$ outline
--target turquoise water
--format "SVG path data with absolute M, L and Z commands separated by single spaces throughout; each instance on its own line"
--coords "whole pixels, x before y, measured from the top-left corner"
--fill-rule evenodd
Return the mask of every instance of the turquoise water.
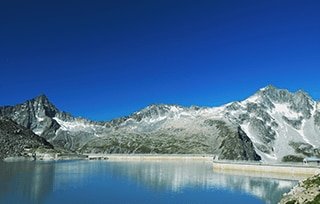
M 285 179 L 275 179 L 220 173 L 214 172 L 210 162 L 194 162 L 190 161 L 186 162 L 155 161 L 135 162 L 124 161 L 120 162 L 102 161 L 61 161 L 57 162 L 1 162 L 0 167 L 1 171 L 0 176 L 0 203 L 105 203 L 225 203 L 277 203 L 281 198 L 283 193 L 289 191 L 291 187 L 295 185 L 297 181 Z

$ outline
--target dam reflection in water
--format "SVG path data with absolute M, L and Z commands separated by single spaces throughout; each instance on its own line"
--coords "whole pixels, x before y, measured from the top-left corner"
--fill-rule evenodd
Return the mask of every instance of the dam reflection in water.
M 256 177 L 230 172 L 214 172 L 210 162 L 181 161 L 177 162 L 171 161 L 123 161 L 119 162 L 103 161 L 62 161 L 58 162 L 0 162 L 0 203 L 70 203 L 74 202 L 81 203 L 199 203 L 243 203 L 277 203 L 285 192 L 289 191 L 301 178 L 287 178 L 256 175 Z

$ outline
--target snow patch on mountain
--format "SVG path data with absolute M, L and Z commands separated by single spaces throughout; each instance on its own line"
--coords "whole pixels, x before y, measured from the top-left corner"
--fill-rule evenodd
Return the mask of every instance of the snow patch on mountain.
M 95 126 L 95 125 L 84 123 L 84 122 L 80 120 L 70 121 L 66 121 L 62 120 L 57 117 L 53 117 L 53 119 L 57 121 L 60 126 L 61 130 L 68 131 L 94 131 L 96 127 Z

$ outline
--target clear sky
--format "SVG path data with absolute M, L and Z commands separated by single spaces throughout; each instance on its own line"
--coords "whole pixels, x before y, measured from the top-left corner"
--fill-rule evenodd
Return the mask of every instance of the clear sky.
M 210 0 L 206 1 L 198 0 L 156 0 L 135 1 L 131 0 L 46 0 L 12 0 L 8 1 L 2 0 L 0 4 L 0 69 L 1 73 L 0 88 L 1 95 L 0 106 L 21 103 L 43 93 L 60 109 L 77 116 L 98 120 L 106 120 L 127 115 L 154 103 L 177 104 L 185 106 L 195 105 L 214 107 L 233 101 L 243 100 L 269 84 L 292 91 L 305 90 L 316 100 L 320 98 L 320 1 L 316 0 Z

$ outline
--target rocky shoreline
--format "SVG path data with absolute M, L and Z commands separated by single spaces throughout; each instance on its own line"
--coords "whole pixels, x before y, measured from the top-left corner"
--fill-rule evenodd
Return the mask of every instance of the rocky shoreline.
M 10 156 L 3 159 L 3 161 L 7 162 L 24 161 L 49 161 L 68 160 L 73 160 L 84 159 L 88 159 L 88 157 L 89 156 L 80 154 L 72 153 L 49 153 L 37 152 L 39 153 L 34 153 L 26 154 L 22 156 Z
M 299 182 L 296 186 L 292 188 L 290 192 L 285 194 L 284 195 L 283 199 L 278 203 L 281 204 L 315 204 L 320 203 L 320 174 L 318 174 L 313 176 Z

